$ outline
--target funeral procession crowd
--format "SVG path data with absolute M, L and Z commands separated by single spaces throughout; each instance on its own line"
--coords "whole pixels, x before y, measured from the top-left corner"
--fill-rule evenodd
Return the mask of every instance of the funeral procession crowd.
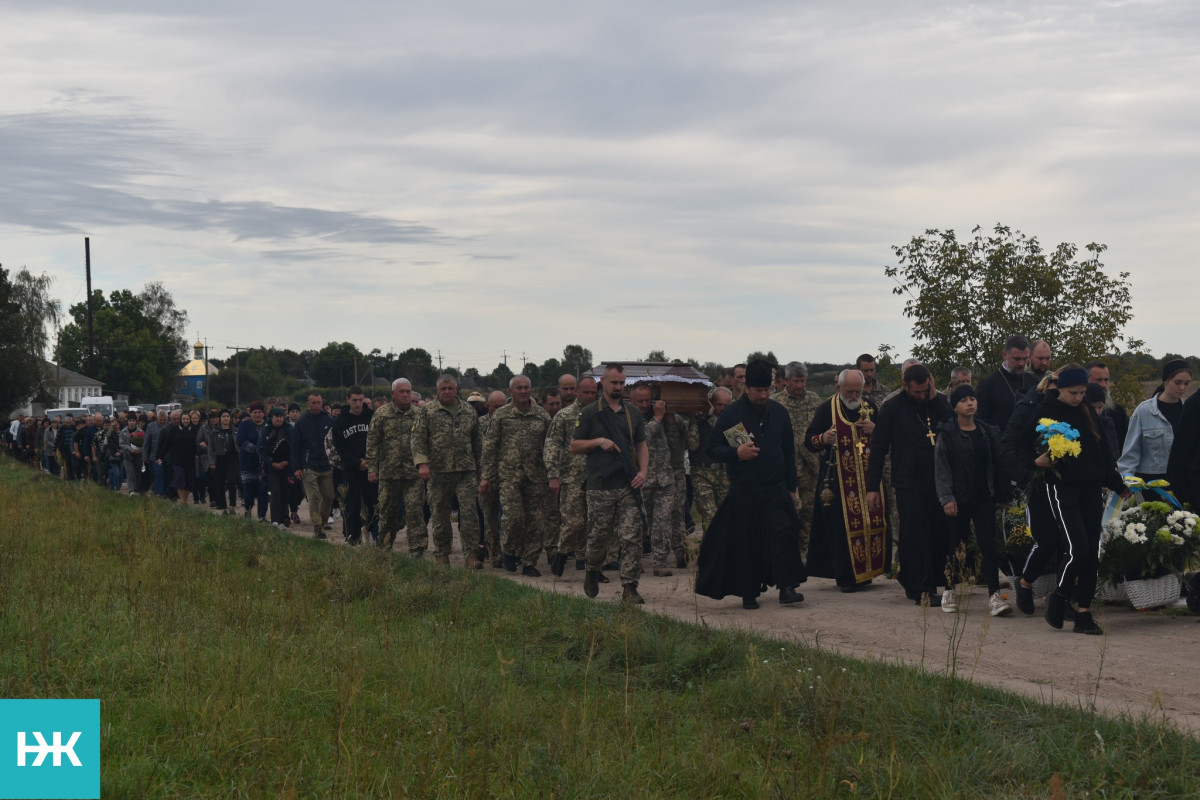
M 7 451 L 57 476 L 237 513 L 283 528 L 305 525 L 320 540 L 339 518 L 345 542 L 393 549 L 399 536 L 409 556 L 449 564 L 456 521 L 466 568 L 500 569 L 538 579 L 543 552 L 553 575 L 582 570 L 585 595 L 594 598 L 615 573 L 626 603 L 639 604 L 644 560 L 653 577 L 668 577 L 696 557 L 695 592 L 713 598 L 733 597 L 752 610 L 771 586 L 785 606 L 804 602 L 798 589 L 810 575 L 833 579 L 842 592 L 856 593 L 880 576 L 895 577 L 916 606 L 956 610 L 965 574 L 987 588 L 990 615 L 1010 616 L 1009 587 L 1022 614 L 1035 614 L 1033 582 L 1057 560 L 1056 581 L 1043 610 L 1049 625 L 1091 635 L 1102 632 L 1092 615 L 1106 493 L 1129 498 L 1126 476 L 1167 481 L 1181 502 L 1200 501 L 1200 401 L 1186 396 L 1192 373 L 1186 360 L 1167 361 L 1159 388 L 1130 415 L 1110 398 L 1110 371 L 1102 361 L 1051 368 L 1051 346 L 1015 335 L 1003 342 L 1003 363 L 976 383 L 969 368 L 955 367 L 943 392 L 928 368 L 915 359 L 904 362 L 894 392 L 876 380 L 876 359 L 867 353 L 837 376 L 834 396 L 823 400 L 807 389 L 808 367 L 795 361 L 780 367 L 760 359 L 725 371 L 700 411 L 673 409 L 653 381 L 627 382 L 623 364 L 612 362 L 581 378 L 566 374 L 535 396 L 528 376 L 513 377 L 506 392 L 460 396 L 457 377 L 441 375 L 433 396 L 422 400 L 405 377 L 394 380 L 389 395 L 370 396 L 351 385 L 344 403 L 329 403 L 315 392 L 301 405 L 255 401 L 242 409 L 91 415 L 15 419 L 3 432 Z M 1021 498 L 1033 543 L 1022 565 L 1004 556 L 1003 508 Z M 1067 456 L 1043 434 L 1049 420 L 1076 434 Z M 694 529 L 700 548 L 688 547 Z

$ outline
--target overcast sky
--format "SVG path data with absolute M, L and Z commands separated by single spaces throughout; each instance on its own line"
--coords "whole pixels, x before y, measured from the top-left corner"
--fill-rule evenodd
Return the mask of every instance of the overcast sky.
M 1200 353 L 1195 270 L 1200 244 L 1200 4 L 1193 2 L 718 2 L 225 2 L 0 2 L 0 263 L 55 276 L 55 293 L 68 305 L 83 299 L 83 236 L 91 236 L 94 285 L 107 291 L 162 280 L 219 359 L 228 345 L 317 348 L 334 339 L 385 351 L 421 346 L 460 368 L 560 357 L 564 343 L 580 343 L 601 359 L 641 358 L 650 350 L 732 364 L 756 348 L 785 359 L 843 361 L 886 341 L 906 353 L 911 329 L 883 271 L 895 246 L 928 229 L 1011 225 L 1043 243 L 1103 241 L 1109 275 L 1130 271 L 1136 316 L 1128 331 L 1155 352 Z

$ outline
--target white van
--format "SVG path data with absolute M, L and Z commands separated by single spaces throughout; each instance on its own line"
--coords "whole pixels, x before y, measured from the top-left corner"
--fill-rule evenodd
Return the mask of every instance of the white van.
M 48 409 L 43 412 L 43 416 L 52 420 L 58 417 L 60 421 L 64 421 L 68 415 L 78 420 L 86 414 L 95 413 L 81 407 L 67 407 L 63 408 L 56 408 Z
M 155 409 L 156 412 L 166 412 L 168 415 L 172 412 L 177 410 L 181 411 L 183 406 L 179 403 L 167 403 L 165 404 L 158 404 Z
M 114 414 L 114 405 L 112 396 L 88 396 L 80 399 L 81 410 L 94 414 L 99 413 L 111 418 Z

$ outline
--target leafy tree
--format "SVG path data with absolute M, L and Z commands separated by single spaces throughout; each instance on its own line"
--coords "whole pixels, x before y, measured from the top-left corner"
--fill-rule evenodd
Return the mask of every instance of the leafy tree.
M 556 358 L 551 357 L 544 362 L 539 369 L 540 375 L 544 377 L 547 382 L 553 381 L 556 385 L 559 376 L 564 373 L 561 362 Z
M 160 401 L 171 397 L 175 383 L 175 372 L 178 365 L 178 344 L 162 327 L 158 320 L 146 315 L 144 298 L 127 290 L 113 290 L 106 299 L 103 291 L 98 289 L 93 292 L 94 340 L 97 354 L 95 374 L 90 374 L 87 326 L 87 301 L 73 305 L 68 312 L 73 321 L 62 328 L 55 350 L 55 361 L 67 368 L 96 378 L 112 389 L 129 391 L 133 400 Z
M 665 362 L 669 361 L 664 350 L 651 350 L 645 358 L 645 361 L 650 362 Z
M 432 387 L 436 381 L 438 373 L 430 353 L 421 348 L 409 348 L 398 355 L 396 362 L 397 374 L 391 377 L 406 377 L 417 386 Z
M 18 289 L 10 279 L 8 271 L 0 267 L 0 411 L 5 413 L 26 401 L 35 391 L 42 377 L 43 366 L 37 354 L 28 345 L 30 323 L 25 310 L 18 299 L 19 295 Z
M 744 363 L 749 364 L 753 361 L 760 359 L 765 360 L 774 365 L 779 366 L 779 360 L 771 350 L 764 353 L 757 351 L 748 354 Z
M 1078 261 L 1076 244 L 1060 243 L 1051 254 L 1043 251 L 1037 239 L 998 224 L 989 237 L 977 225 L 972 241 L 960 243 L 953 230 L 928 229 L 905 245 L 892 247 L 899 264 L 885 268 L 885 275 L 897 281 L 892 293 L 907 296 L 903 313 L 913 321 L 914 354 L 939 374 L 960 363 L 982 371 L 998 361 L 1003 341 L 1013 333 L 1049 342 L 1058 362 L 1087 360 L 1115 349 L 1118 341 L 1125 340 L 1129 349 L 1139 349 L 1141 342 L 1123 337 L 1123 328 L 1133 317 L 1128 272 L 1120 272 L 1115 280 L 1106 275 L 1099 256 L 1108 248 L 1094 242 L 1085 246 L 1089 257 Z
M 708 361 L 697 365 L 698 369 L 714 382 L 718 380 L 722 371 L 724 370 L 724 366 L 720 363 Z
M 330 342 L 317 353 L 310 366 L 310 375 L 320 387 L 341 387 L 349 385 L 357 380 L 356 371 L 361 365 L 364 369 L 367 365 L 366 357 L 360 353 L 355 345 L 349 342 Z
M 157 323 L 161 336 L 173 346 L 173 353 L 175 360 L 182 360 L 187 358 L 188 344 L 186 334 L 188 316 L 186 312 L 177 308 L 173 298 L 162 282 L 146 283 L 139 295 L 144 315 Z
M 487 383 L 490 387 L 502 389 L 507 389 L 508 385 L 514 374 L 510 368 L 501 361 L 487 378 Z
M 274 352 L 263 349 L 258 349 L 248 353 L 242 375 L 249 374 L 257 384 L 261 394 L 267 396 L 282 394 L 285 390 L 285 379 L 279 364 L 279 359 Z
M 538 365 L 533 362 L 527 362 L 523 367 L 520 373 L 530 379 L 531 385 L 536 386 L 540 385 L 539 381 L 540 373 Z M 550 378 L 549 380 L 554 380 L 554 378 Z
M 263 391 L 254 374 L 247 370 L 236 370 L 232 367 L 210 378 L 208 384 L 208 392 L 210 399 L 221 405 L 231 408 L 240 403 L 243 408 L 250 400 L 262 399 L 272 393 Z
M 564 373 L 569 373 L 578 377 L 593 365 L 593 356 L 591 351 L 578 344 L 570 344 L 564 347 L 561 368 Z

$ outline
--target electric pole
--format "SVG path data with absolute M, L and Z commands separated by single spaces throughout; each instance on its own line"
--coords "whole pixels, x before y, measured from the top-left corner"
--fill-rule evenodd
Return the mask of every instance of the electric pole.
M 241 350 L 252 350 L 256 348 L 234 346 L 228 346 L 224 349 L 235 351 L 234 359 L 235 381 L 235 407 L 240 407 L 240 367 L 238 363 L 238 355 Z
M 93 308 L 90 251 L 90 237 L 85 237 L 85 262 L 87 297 L 88 343 L 89 365 L 89 377 L 96 378 L 94 335 Z

